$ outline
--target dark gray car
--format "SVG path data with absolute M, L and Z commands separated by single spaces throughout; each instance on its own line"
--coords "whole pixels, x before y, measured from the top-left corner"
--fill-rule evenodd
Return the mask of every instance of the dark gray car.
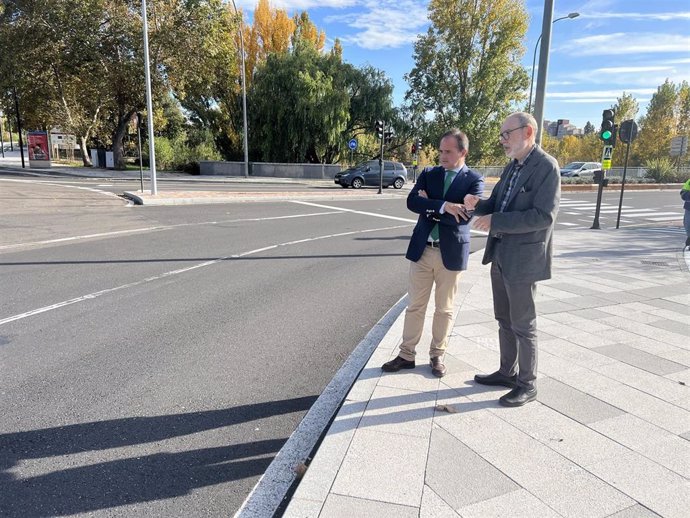
M 356 189 L 366 186 L 379 186 L 380 180 L 380 172 L 378 160 L 371 160 L 335 174 L 334 182 L 344 188 L 351 186 Z M 384 161 L 383 178 L 383 188 L 391 186 L 397 189 L 402 188 L 406 181 L 407 177 L 407 171 L 405 167 L 402 163 L 390 161 Z

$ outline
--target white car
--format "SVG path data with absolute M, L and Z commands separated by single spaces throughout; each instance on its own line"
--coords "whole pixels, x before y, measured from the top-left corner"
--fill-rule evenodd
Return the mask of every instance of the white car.
M 592 177 L 595 171 L 601 170 L 603 164 L 596 162 L 572 162 L 560 169 L 561 176 L 566 177 Z

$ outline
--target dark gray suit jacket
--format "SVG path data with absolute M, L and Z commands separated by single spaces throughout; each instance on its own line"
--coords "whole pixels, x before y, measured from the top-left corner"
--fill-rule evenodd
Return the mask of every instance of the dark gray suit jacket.
M 560 197 L 560 171 L 557 161 L 537 146 L 521 171 L 520 176 L 512 191 L 504 213 L 499 210 L 508 184 L 511 165 L 506 166 L 489 199 L 480 201 L 476 207 L 475 215 L 492 214 L 490 233 L 483 259 L 483 265 L 498 260 L 506 282 L 534 282 L 551 278 L 552 246 L 553 229 L 558 210 Z

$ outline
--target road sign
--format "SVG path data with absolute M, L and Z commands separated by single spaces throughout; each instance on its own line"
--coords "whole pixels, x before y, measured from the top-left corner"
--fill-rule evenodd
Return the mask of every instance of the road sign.
M 358 146 L 358 142 L 355 138 L 349 140 L 348 145 L 349 149 L 354 151 L 355 150 L 356 150 Z
M 674 157 L 681 156 L 685 155 L 687 151 L 688 140 L 688 136 L 677 136 L 672 138 L 671 143 L 670 152 L 670 156 Z
M 613 151 L 613 146 L 609 145 L 605 145 L 603 149 L 602 158 L 602 169 L 607 170 L 611 168 L 612 155 Z

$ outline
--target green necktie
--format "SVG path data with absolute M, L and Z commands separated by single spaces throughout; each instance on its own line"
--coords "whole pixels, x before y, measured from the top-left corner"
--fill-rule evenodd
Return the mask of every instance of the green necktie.
M 443 193 L 444 197 L 452 183 L 455 176 L 456 172 L 451 170 L 445 171 L 445 176 Z M 439 234 L 438 223 L 433 228 L 430 234 L 430 238 L 434 241 L 439 241 Z

